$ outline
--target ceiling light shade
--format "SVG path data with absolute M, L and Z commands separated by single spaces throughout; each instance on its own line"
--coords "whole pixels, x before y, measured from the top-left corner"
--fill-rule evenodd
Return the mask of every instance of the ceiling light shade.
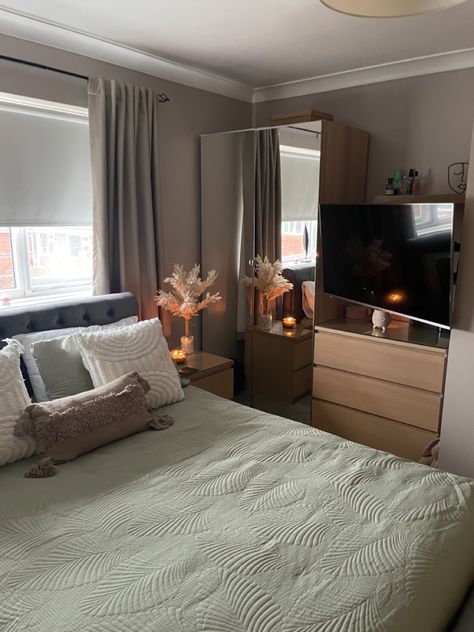
M 466 1 L 467 0 L 321 0 L 322 3 L 329 8 L 339 12 L 355 16 L 364 17 L 398 17 L 415 15 L 432 11 L 447 9 Z

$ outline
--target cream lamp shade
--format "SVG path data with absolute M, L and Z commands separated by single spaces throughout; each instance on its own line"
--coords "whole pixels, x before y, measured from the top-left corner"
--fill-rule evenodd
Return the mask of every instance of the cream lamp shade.
M 321 0 L 322 4 L 333 10 L 350 15 L 362 17 L 400 17 L 420 14 L 432 11 L 447 9 L 466 1 L 467 0 Z

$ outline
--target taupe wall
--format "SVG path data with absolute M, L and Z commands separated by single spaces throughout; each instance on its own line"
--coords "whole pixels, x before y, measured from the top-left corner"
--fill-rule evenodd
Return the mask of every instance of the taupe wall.
M 5 55 L 30 60 L 86 75 L 97 75 L 151 88 L 158 92 L 166 92 L 171 98 L 171 102 L 161 106 L 161 170 L 160 257 L 162 278 L 169 273 L 174 262 L 179 262 L 189 267 L 200 259 L 200 183 L 199 140 L 201 134 L 250 127 L 252 111 L 251 104 L 213 94 L 156 78 L 85 57 L 5 36 L 0 35 L 0 52 Z M 0 91 L 13 93 L 83 106 L 87 105 L 86 82 L 10 62 L 0 62 Z M 181 327 L 175 322 L 172 329 L 175 336 L 181 333 Z M 165 318 L 165 331 L 169 332 L 169 320 Z M 196 335 L 200 331 L 196 325 Z
M 463 227 L 462 244 L 459 267 L 454 318 L 454 327 L 451 333 L 441 434 L 440 457 L 440 465 L 443 469 L 474 478 L 474 294 L 473 287 L 474 265 L 474 169 L 472 169 L 468 182 Z M 473 138 L 470 162 L 474 166 L 474 138 Z
M 336 120 L 367 130 L 370 134 L 367 197 L 368 202 L 374 195 L 383 193 L 386 178 L 392 174 L 395 168 L 420 167 L 423 171 L 422 191 L 429 193 L 448 193 L 447 168 L 450 163 L 456 161 L 468 161 L 474 109 L 474 69 L 469 69 L 364 86 L 295 98 L 256 104 L 254 114 L 256 126 L 269 125 L 272 115 L 303 110 L 311 107 L 334 114 Z

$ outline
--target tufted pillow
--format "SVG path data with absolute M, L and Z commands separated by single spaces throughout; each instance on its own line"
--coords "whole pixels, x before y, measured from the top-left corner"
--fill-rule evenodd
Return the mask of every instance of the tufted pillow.
M 15 424 L 27 405 L 31 403 L 22 376 L 20 366 L 20 356 L 22 349 L 20 343 L 14 340 L 6 340 L 7 344 L 0 352 L 0 466 L 34 455 L 36 448 L 36 441 L 32 437 L 19 438 L 14 435 Z
M 15 433 L 19 436 L 36 436 L 39 451 L 57 463 L 73 460 L 79 456 L 111 442 L 148 429 L 153 420 L 146 406 L 145 394 L 150 387 L 136 372 L 121 377 L 102 387 L 73 396 L 48 402 L 32 404 L 27 407 L 20 421 L 16 424 Z
M 89 377 L 78 357 L 78 351 L 74 352 L 66 371 L 64 364 L 69 359 L 62 353 L 61 358 L 61 367 L 55 372 L 55 368 L 60 366 L 54 357 L 48 359 L 48 367 L 43 366 L 43 371 L 47 376 L 48 384 L 43 379 L 42 370 L 34 356 L 33 346 L 37 343 L 53 340 L 62 339 L 72 334 L 89 329 L 99 330 L 124 326 L 137 322 L 137 316 L 132 316 L 107 325 L 86 327 L 78 327 L 48 330 L 16 335 L 14 339 L 19 341 L 24 348 L 22 356 L 26 367 L 35 399 L 37 402 L 47 401 L 52 398 L 62 397 L 73 394 L 81 389 L 85 383 L 89 389 L 93 387 Z M 78 382 L 77 388 L 75 387 L 76 377 Z M 54 384 L 57 377 L 59 384 Z
M 82 332 L 71 337 L 68 344 L 74 343 L 79 346 L 84 364 L 90 374 L 95 387 L 103 385 L 129 372 L 136 371 L 150 384 L 150 392 L 146 395 L 149 408 L 156 408 L 182 400 L 184 395 L 176 368 L 170 357 L 168 347 L 162 331 L 160 320 L 156 318 L 123 328 L 101 332 Z

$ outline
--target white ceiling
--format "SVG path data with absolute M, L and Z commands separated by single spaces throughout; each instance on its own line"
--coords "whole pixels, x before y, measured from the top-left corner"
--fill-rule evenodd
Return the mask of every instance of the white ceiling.
M 173 62 L 176 71 L 185 67 L 200 71 L 201 81 L 213 74 L 222 79 L 220 92 L 225 92 L 224 85 L 251 94 L 254 89 L 340 73 L 409 59 L 429 57 L 432 68 L 435 55 L 435 66 L 446 64 L 462 67 L 474 65 L 474 0 L 470 0 L 445 11 L 405 18 L 375 19 L 357 18 L 336 13 L 315 0 L 168 0 L 0 0 L 0 32 L 95 56 L 93 45 L 109 50 L 127 47 L 129 57 L 144 52 L 148 65 L 156 58 Z M 440 55 L 452 51 L 463 51 L 461 62 L 458 56 Z M 410 71 L 410 64 L 403 64 L 405 75 L 422 73 Z M 381 70 L 390 78 L 390 67 Z M 270 91 L 261 91 L 262 96 L 274 94 Z M 425 72 L 433 72 L 437 69 L 429 70 L 425 59 Z M 82 33 L 84 51 L 80 50 L 81 37 Z M 100 58 L 111 61 L 104 52 Z M 352 86 L 357 83 L 356 77 L 352 76 Z M 301 95 L 305 90 L 299 85 Z

